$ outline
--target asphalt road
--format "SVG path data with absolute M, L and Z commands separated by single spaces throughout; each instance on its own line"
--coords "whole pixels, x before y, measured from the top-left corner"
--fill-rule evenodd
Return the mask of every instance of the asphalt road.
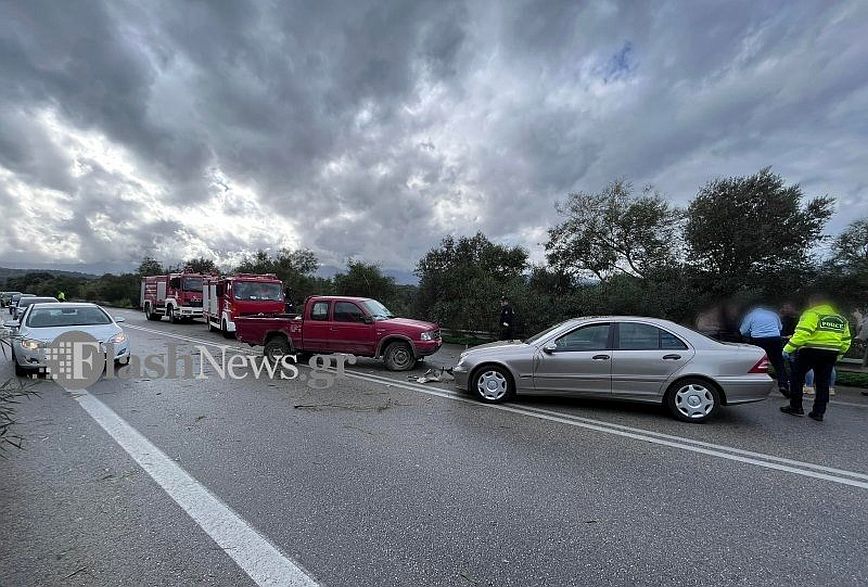
M 102 380 L 86 392 L 67 392 L 47 381 L 19 407 L 17 432 L 25 438 L 25 449 L 8 451 L 0 466 L 0 585 L 506 585 L 868 585 L 868 400 L 854 390 L 841 390 L 822 424 L 779 414 L 780 399 L 728 409 L 707 425 L 688 425 L 671 420 L 661 408 L 600 401 L 524 400 L 497 409 L 479 404 L 445 383 L 418 385 L 372 361 L 362 360 L 327 389 L 314 389 L 307 382 L 264 379 L 220 380 L 211 366 L 206 379 L 178 380 L 140 378 Z M 198 354 L 201 343 L 215 355 L 227 343 L 230 355 L 258 354 L 257 350 L 207 332 L 204 326 L 147 322 L 138 312 L 115 311 L 124 316 L 134 354 L 165 353 L 168 343 L 178 343 L 180 352 Z M 427 360 L 428 365 L 450 364 L 457 349 L 446 349 Z M 0 382 L 13 375 L 10 362 L 0 365 Z

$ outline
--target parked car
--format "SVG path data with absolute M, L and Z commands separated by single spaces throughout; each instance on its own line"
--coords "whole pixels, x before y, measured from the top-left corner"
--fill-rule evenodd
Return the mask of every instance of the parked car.
M 378 301 L 368 298 L 332 296 L 312 296 L 305 301 L 301 315 L 293 317 L 284 315 L 239 317 L 235 319 L 236 338 L 251 345 L 264 345 L 264 355 L 274 362 L 286 354 L 343 352 L 365 357 L 382 358 L 390 370 L 400 371 L 411 369 L 419 358 L 433 354 L 442 344 L 439 327 L 432 323 L 396 317 Z
M 34 297 L 36 294 L 24 293 L 16 293 L 11 296 L 9 307 L 9 312 L 12 316 L 15 307 L 19 302 L 22 297 Z
M 453 373 L 457 387 L 469 391 L 484 402 L 497 403 L 509 400 L 517 394 L 564 395 L 623 399 L 665 405 L 676 418 L 689 422 L 702 422 L 713 416 L 721 406 L 765 400 L 774 386 L 768 372 L 768 360 L 762 348 L 744 344 L 722 343 L 669 321 L 649 318 L 611 316 L 567 320 L 524 341 L 497 342 L 476 347 L 462 353 Z
M 7 291 L 3 291 L 5 292 L 0 292 L 0 308 L 5 307 L 10 304 L 13 296 L 17 294 L 18 296 L 22 292 Z
M 60 303 L 57 299 L 53 297 L 27 296 L 29 297 L 22 297 L 13 309 L 12 316 L 12 320 L 18 320 L 23 314 L 27 307 L 33 304 L 40 303 Z
M 102 307 L 89 303 L 51 303 L 30 305 L 23 313 L 20 321 L 7 321 L 3 325 L 16 333 L 11 342 L 12 354 L 16 375 L 25 376 L 45 368 L 44 355 L 44 347 L 66 332 L 76 331 L 88 333 L 102 343 L 114 345 L 115 355 L 114 362 L 119 364 L 128 363 L 130 355 L 130 347 L 126 336 L 118 324 L 123 318 L 112 318 Z

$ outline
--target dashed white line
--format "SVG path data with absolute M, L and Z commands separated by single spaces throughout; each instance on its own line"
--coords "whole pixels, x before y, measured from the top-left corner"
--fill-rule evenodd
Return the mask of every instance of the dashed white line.
M 191 476 L 140 433 L 94 396 L 86 392 L 76 392 L 76 398 L 79 404 L 222 549 L 259 586 L 316 587 L 316 581 L 296 563 L 291 560 L 229 507 Z

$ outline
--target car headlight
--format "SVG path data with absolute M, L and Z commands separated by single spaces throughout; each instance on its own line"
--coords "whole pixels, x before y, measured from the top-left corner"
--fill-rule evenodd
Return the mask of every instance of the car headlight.
M 435 333 L 436 332 L 432 331 L 421 332 L 421 340 L 424 341 L 431 341 L 435 339 Z
M 126 342 L 127 338 L 124 332 L 120 332 L 110 338 L 108 342 L 114 344 L 120 344 Z
M 36 350 L 42 346 L 42 344 L 40 341 L 33 339 L 23 339 L 20 344 L 22 348 L 26 349 L 31 351 Z
M 461 368 L 463 365 L 466 359 L 466 354 L 460 354 L 458 362 L 456 366 L 457 368 Z

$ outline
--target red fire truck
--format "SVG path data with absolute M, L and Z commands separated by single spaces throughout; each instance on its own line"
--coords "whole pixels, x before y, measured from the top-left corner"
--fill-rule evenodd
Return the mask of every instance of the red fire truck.
M 161 320 L 163 316 L 167 316 L 172 323 L 191 320 L 203 315 L 203 275 L 189 272 L 180 272 L 163 275 L 150 276 L 143 278 L 141 285 L 141 305 L 148 320 Z
M 203 297 L 204 316 L 209 329 L 221 331 L 226 338 L 233 338 L 235 331 L 235 318 L 242 316 L 271 315 L 282 314 L 285 309 L 283 283 L 274 274 L 238 274 L 230 276 L 204 278 Z

